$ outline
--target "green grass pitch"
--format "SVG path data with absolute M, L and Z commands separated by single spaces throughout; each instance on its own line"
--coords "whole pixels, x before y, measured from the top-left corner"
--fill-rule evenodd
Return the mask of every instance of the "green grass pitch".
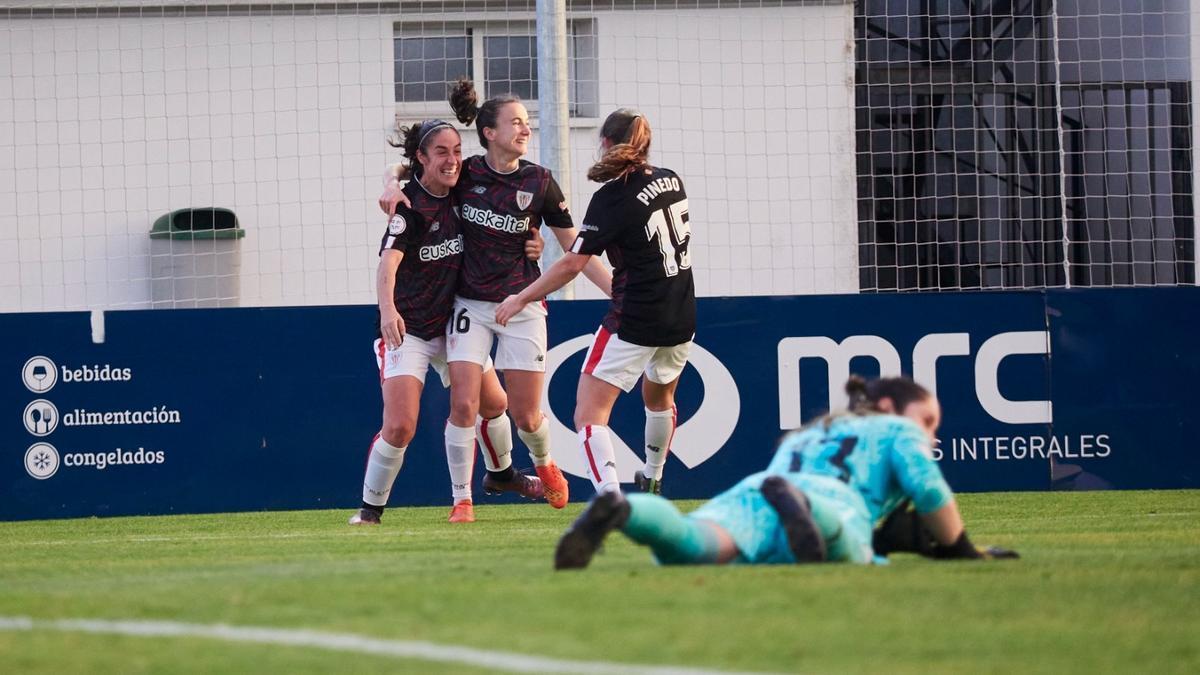
M 749 671 L 817 672 L 1200 672 L 1200 491 L 983 494 L 960 496 L 973 540 L 1018 548 L 1024 559 L 1015 562 L 939 563 L 899 555 L 886 568 L 843 565 L 661 568 L 653 564 L 648 553 L 616 534 L 589 570 L 557 574 L 550 568 L 554 542 L 581 505 L 557 513 L 545 505 L 477 506 L 478 523 L 450 526 L 444 508 L 390 509 L 381 528 L 352 528 L 344 524 L 349 511 L 291 512 L 0 523 L 0 618 L 149 620 L 308 629 L 594 662 Z M 0 630 L 0 673 L 482 672 L 467 665 L 321 650 L 309 647 L 234 643 L 199 637 L 136 637 L 43 630 Z

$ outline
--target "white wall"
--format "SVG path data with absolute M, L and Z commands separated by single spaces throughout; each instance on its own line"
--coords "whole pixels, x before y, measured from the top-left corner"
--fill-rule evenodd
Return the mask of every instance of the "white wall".
M 0 311 L 147 306 L 149 297 L 149 229 L 154 218 L 176 207 L 217 205 L 234 209 L 248 233 L 242 245 L 242 293 L 245 306 L 362 302 L 369 297 L 374 253 L 365 214 L 386 158 L 382 139 L 389 120 L 390 22 L 377 16 L 178 18 L 13 21 L 0 28 L 7 45 L 0 48 L 0 147 L 12 144 L 12 155 L 0 151 L 0 282 Z
M 147 307 L 150 293 L 149 228 L 156 216 L 183 206 L 225 206 L 237 212 L 248 233 L 242 244 L 241 305 L 371 303 L 380 215 L 375 204 L 382 167 L 399 156 L 382 142 L 392 122 L 392 16 L 325 15 L 21 20 L 0 23 L 0 311 Z M 698 291 L 704 295 L 784 294 L 857 290 L 854 178 L 851 5 L 772 9 L 596 12 L 599 38 L 601 112 L 624 104 L 642 108 L 656 130 L 653 161 L 680 171 L 689 189 Z M 581 218 L 593 185 L 583 177 L 596 146 L 594 122 L 573 129 L 574 209 Z M 577 296 L 596 296 L 584 281 Z
M 602 112 L 627 104 L 643 109 L 655 130 L 653 161 L 677 170 L 686 181 L 694 237 L 693 258 L 700 295 L 776 295 L 858 291 L 857 216 L 855 190 L 852 5 L 845 5 L 676 12 L 617 12 L 599 15 L 600 97 Z

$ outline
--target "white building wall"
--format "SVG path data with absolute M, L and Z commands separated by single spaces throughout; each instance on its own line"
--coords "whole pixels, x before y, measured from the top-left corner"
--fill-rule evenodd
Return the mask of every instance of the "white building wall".
M 618 12 L 598 15 L 601 113 L 626 104 L 641 108 L 655 129 L 652 160 L 679 172 L 688 190 L 697 286 L 700 295 L 779 295 L 858 291 L 856 194 L 855 190 L 852 5 L 696 11 L 681 15 L 670 12 Z M 586 143 L 577 156 L 590 157 Z
M 172 209 L 190 206 L 232 207 L 249 233 L 242 243 L 242 297 L 245 305 L 315 304 L 365 301 L 374 257 L 365 224 L 368 198 L 375 195 L 385 155 L 381 134 L 391 115 L 385 83 L 390 77 L 390 23 L 378 17 L 345 16 L 115 19 L 11 21 L 2 30 L 9 43 L 0 50 L 0 146 L 12 143 L 12 154 L 0 153 L 0 284 L 0 311 L 149 306 L 149 230 L 153 219 Z
M 392 16 L 366 15 L 46 19 L 0 21 L 0 312 L 150 306 L 149 228 L 155 217 L 186 205 L 233 208 L 247 232 L 242 247 L 241 305 L 373 303 L 373 276 L 381 219 L 376 205 L 382 168 L 399 155 L 383 143 L 392 121 Z M 597 14 L 601 114 L 623 104 L 640 107 L 655 128 L 653 161 L 680 171 L 689 189 L 698 291 L 703 295 L 784 294 L 857 290 L 854 184 L 851 5 L 758 10 L 618 11 Z M 584 120 L 572 130 L 573 208 L 580 219 L 594 186 L 583 175 L 595 156 L 597 122 Z M 578 297 L 596 297 L 595 289 L 581 281 Z M 465 151 L 475 149 L 474 132 L 467 132 Z

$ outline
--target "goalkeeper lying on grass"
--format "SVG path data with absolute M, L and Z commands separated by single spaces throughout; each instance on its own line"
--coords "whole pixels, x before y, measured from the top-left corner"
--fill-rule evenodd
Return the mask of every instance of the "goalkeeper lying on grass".
M 978 549 L 969 540 L 952 493 L 932 456 L 931 448 L 941 416 L 939 403 L 926 389 L 906 378 L 883 378 L 867 382 L 854 375 L 845 387 L 850 399 L 849 412 L 827 417 L 785 437 L 766 471 L 751 475 L 685 517 L 667 500 L 652 494 L 623 495 L 615 489 L 598 494 L 560 539 L 554 556 L 557 569 L 586 567 L 608 533 L 617 528 L 635 542 L 649 547 L 661 564 L 777 563 L 847 561 L 865 564 L 891 552 L 908 551 L 939 559 L 1016 558 L 1015 552 L 996 548 Z M 878 531 L 873 533 L 872 524 L 886 518 Z

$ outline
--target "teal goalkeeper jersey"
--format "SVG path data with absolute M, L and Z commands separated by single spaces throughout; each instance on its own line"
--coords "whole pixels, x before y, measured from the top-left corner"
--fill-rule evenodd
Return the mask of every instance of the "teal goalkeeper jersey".
M 928 438 L 916 424 L 907 418 L 882 414 L 861 416 L 848 414 L 836 417 L 827 425 L 819 422 L 785 437 L 768 467 L 767 473 L 778 474 L 795 473 L 835 478 L 860 495 L 867 507 L 872 524 L 887 515 L 905 498 L 911 499 L 918 513 L 928 513 L 943 507 L 950 501 L 952 494 L 937 464 L 933 459 Z

